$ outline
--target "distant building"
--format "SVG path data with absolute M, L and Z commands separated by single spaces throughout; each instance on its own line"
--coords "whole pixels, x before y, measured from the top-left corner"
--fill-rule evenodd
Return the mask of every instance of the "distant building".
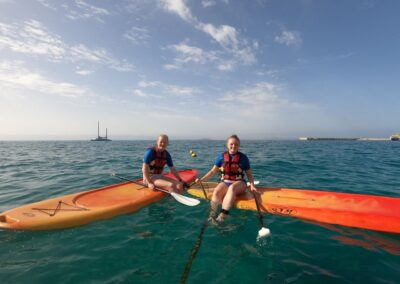
M 390 136 L 390 140 L 395 141 L 399 141 L 400 139 L 400 134 L 395 134 Z

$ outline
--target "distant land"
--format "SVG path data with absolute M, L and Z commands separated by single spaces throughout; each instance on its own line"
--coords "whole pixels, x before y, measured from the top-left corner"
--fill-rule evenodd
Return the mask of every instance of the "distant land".
M 299 137 L 299 140 L 305 141 L 310 140 L 339 140 L 350 141 L 354 140 L 363 141 L 399 141 L 400 139 L 400 134 L 394 134 L 387 138 L 367 138 L 363 137 L 359 138 L 350 138 L 330 137 Z

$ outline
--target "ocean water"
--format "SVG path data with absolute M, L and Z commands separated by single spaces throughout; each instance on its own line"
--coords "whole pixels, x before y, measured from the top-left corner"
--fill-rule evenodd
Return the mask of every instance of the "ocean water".
M 265 215 L 264 219 L 273 234 L 265 240 L 256 240 L 259 223 L 257 213 L 233 209 L 230 217 L 223 225 L 204 225 L 209 205 L 204 201 L 196 207 L 187 207 L 168 197 L 135 213 L 70 229 L 38 232 L 8 231 L 0 230 L 0 283 L 183 283 L 346 283 L 400 283 L 400 236 L 358 229 L 313 223 L 283 216 Z M 241 151 L 249 156 L 255 178 L 263 185 L 374 194 L 400 197 L 400 142 L 334 141 L 242 141 Z M 0 212 L 24 204 L 120 182 L 109 175 L 113 172 L 132 178 L 140 177 L 142 153 L 154 141 L 123 141 L 101 142 L 79 141 L 54 141 L 50 142 L 0 142 Z M 172 141 L 169 150 L 178 169 L 197 168 L 202 175 L 211 167 L 217 153 L 224 151 L 224 141 Z M 190 157 L 189 150 L 197 151 L 197 158 Z M 193 247 L 196 251 L 193 258 Z

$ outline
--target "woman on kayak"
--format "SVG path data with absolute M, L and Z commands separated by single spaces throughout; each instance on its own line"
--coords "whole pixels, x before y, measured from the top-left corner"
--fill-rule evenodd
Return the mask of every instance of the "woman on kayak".
M 226 146 L 228 151 L 220 154 L 217 157 L 214 165 L 209 172 L 200 179 L 197 179 L 196 182 L 207 181 L 219 171 L 221 174 L 221 181 L 214 190 L 211 202 L 210 216 L 210 220 L 214 220 L 216 217 L 216 221 L 223 222 L 226 216 L 233 205 L 237 195 L 243 194 L 246 189 L 246 181 L 243 177 L 246 175 L 250 183 L 250 190 L 256 192 L 257 190 L 255 186 L 249 160 L 247 156 L 239 151 L 240 145 L 240 138 L 236 135 L 231 135 L 227 140 Z M 222 204 L 222 208 L 220 213 L 217 218 L 217 211 L 219 204 Z
M 144 155 L 142 168 L 143 176 L 143 181 L 149 188 L 154 190 L 155 187 L 160 187 L 169 191 L 178 193 L 183 191 L 183 186 L 182 180 L 177 170 L 173 165 L 172 159 L 170 153 L 166 149 L 170 140 L 166 134 L 160 134 L 157 140 L 156 146 L 147 149 Z M 175 176 L 177 180 L 166 176 L 162 175 L 163 169 L 165 165 L 168 165 L 172 174 Z

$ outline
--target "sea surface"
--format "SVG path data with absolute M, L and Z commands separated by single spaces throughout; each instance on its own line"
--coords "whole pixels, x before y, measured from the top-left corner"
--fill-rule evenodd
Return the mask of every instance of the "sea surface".
M 255 212 L 232 209 L 230 218 L 222 225 L 204 225 L 208 209 L 206 201 L 195 207 L 182 205 L 169 196 L 135 213 L 64 230 L 33 232 L 0 230 L 0 283 L 204 283 L 400 283 L 400 236 L 352 228 L 314 223 L 283 216 L 265 215 L 264 219 L 272 234 L 267 239 L 257 240 L 259 220 Z M 375 142 L 363 141 L 242 141 L 241 151 L 248 155 L 255 178 L 263 185 L 382 195 L 400 197 L 400 142 L 386 141 Z M 102 142 L 80 141 L 11 142 L 0 142 L 0 212 L 25 204 L 121 182 L 109 175 L 113 172 L 131 178 L 140 178 L 142 158 L 145 149 L 155 141 L 122 141 Z M 168 148 L 178 169 L 197 168 L 202 176 L 210 169 L 217 154 L 224 151 L 224 141 L 204 140 L 172 141 Z M 196 159 L 190 156 L 190 149 L 197 153 Z

